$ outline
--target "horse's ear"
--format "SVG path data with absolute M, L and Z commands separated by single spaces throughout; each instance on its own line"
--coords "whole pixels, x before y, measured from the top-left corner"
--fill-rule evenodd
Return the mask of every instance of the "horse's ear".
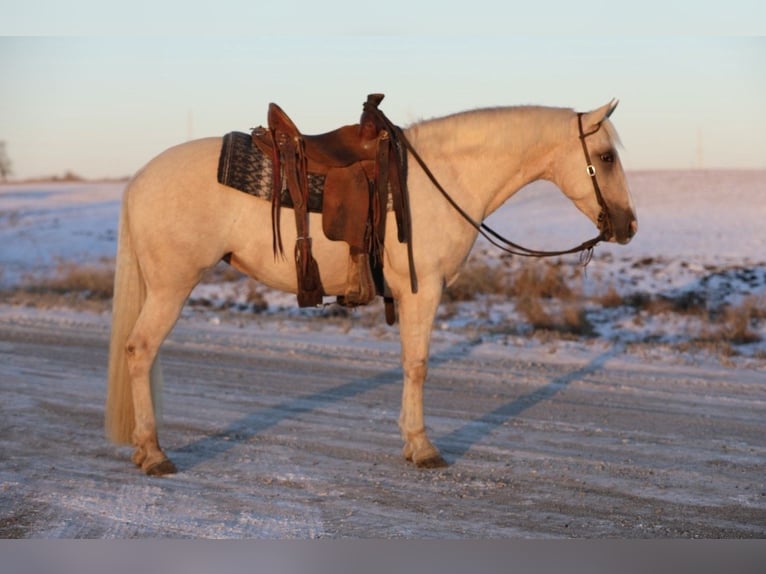
M 614 98 L 610 101 L 609 106 L 609 108 L 606 114 L 606 118 L 609 118 L 615 110 L 619 103 L 619 99 L 615 98 Z
M 585 114 L 583 119 L 583 123 L 585 127 L 585 131 L 589 131 L 595 129 L 607 118 L 609 118 L 616 108 L 619 102 L 619 99 L 614 98 L 608 103 L 592 111 Z

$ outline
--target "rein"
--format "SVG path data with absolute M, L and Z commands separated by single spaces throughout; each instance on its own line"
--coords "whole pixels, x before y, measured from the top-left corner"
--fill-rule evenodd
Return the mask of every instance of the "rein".
M 518 256 L 539 258 L 557 256 L 581 252 L 581 264 L 586 265 L 591 261 L 594 246 L 606 239 L 611 231 L 611 218 L 596 178 L 596 169 L 592 163 L 584 138 L 594 134 L 601 128 L 601 123 L 592 132 L 584 133 L 582 123 L 582 113 L 578 113 L 579 138 L 582 144 L 587 165 L 586 170 L 593 183 L 595 194 L 601 209 L 598 219 L 600 234 L 595 237 L 569 249 L 554 251 L 537 250 L 528 248 L 513 242 L 504 237 L 482 222 L 477 222 L 467 213 L 458 204 L 443 187 L 401 130 L 397 130 L 400 140 L 420 166 L 433 184 L 458 214 L 492 244 L 503 252 Z

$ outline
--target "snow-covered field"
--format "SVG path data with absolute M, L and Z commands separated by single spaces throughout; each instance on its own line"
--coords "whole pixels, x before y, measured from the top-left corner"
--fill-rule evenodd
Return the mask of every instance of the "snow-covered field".
M 720 333 L 727 329 L 725 311 L 749 307 L 739 315 L 749 315 L 748 338 L 728 343 L 726 357 L 758 368 L 766 358 L 766 263 L 766 171 L 730 171 L 637 172 L 628 175 L 639 218 L 639 233 L 629 246 L 599 245 L 588 268 L 580 268 L 576 255 L 560 259 L 561 271 L 581 301 L 595 336 L 580 342 L 591 345 L 604 341 L 672 346 L 671 353 L 679 354 L 697 344 L 721 339 Z M 124 183 L 53 183 L 0 185 L 0 286 L 7 288 L 53 275 L 62 262 L 104 266 L 115 254 L 118 213 Z M 595 234 L 591 224 L 550 184 L 541 181 L 521 191 L 487 221 L 502 233 L 542 249 L 571 246 Z M 338 311 L 298 310 L 293 296 L 268 290 L 244 278 L 206 282 L 196 289 L 184 314 L 215 322 L 221 320 L 220 310 L 231 310 L 250 317 L 253 310 L 289 321 Z M 452 303 L 441 310 L 435 329 L 443 335 L 512 337 L 514 344 L 528 346 L 546 343 L 530 336 L 513 301 L 497 295 L 480 295 L 473 301 Z M 480 239 L 473 253 L 473 260 L 507 267 L 510 272 L 522 265 L 547 265 L 517 259 L 509 261 Z M 347 314 L 346 329 L 365 331 L 376 326 L 381 313 L 379 304 Z M 616 294 L 623 302 L 603 305 L 603 296 Z

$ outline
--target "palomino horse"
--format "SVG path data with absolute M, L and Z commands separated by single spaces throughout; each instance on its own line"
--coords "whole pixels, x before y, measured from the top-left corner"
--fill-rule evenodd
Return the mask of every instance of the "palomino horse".
M 159 388 L 158 350 L 175 323 L 188 296 L 205 272 L 230 253 L 232 266 L 270 287 L 295 293 L 297 288 L 294 257 L 276 258 L 272 251 L 271 203 L 219 184 L 216 177 L 221 137 L 192 141 L 166 150 L 143 168 L 126 188 L 122 206 L 115 278 L 106 417 L 107 435 L 113 442 L 135 446 L 132 461 L 150 476 L 176 472 L 158 442 L 155 408 Z M 617 136 L 608 118 L 618 103 L 614 101 L 580 116 L 570 109 L 539 107 L 508 107 L 470 111 L 414 124 L 403 133 L 458 206 L 475 221 L 483 220 L 523 186 L 539 178 L 551 181 L 601 230 L 603 239 L 625 245 L 637 231 L 637 221 L 616 146 Z M 398 305 L 404 382 L 399 425 L 404 443 L 403 456 L 420 467 L 444 466 L 445 462 L 427 436 L 423 413 L 423 388 L 426 377 L 432 325 L 444 286 L 455 280 L 477 237 L 477 231 L 436 188 L 420 165 L 411 160 L 408 176 L 414 260 L 418 282 L 417 294 L 411 291 L 407 247 L 397 241 L 392 212 L 388 216 L 384 256 L 384 277 Z M 320 232 L 314 235 L 314 253 L 327 295 L 343 295 L 347 276 L 348 246 L 342 242 L 330 242 Z M 282 235 L 287 246 L 295 244 L 295 225 L 292 217 L 282 217 Z M 320 215 L 311 215 L 310 226 L 321 229 Z

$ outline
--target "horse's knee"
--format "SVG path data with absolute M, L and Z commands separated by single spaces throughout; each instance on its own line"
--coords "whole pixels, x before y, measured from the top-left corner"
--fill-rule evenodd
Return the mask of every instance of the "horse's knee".
M 427 377 L 428 366 L 426 361 L 417 361 L 415 362 L 404 364 L 404 373 L 409 382 L 422 385 Z

